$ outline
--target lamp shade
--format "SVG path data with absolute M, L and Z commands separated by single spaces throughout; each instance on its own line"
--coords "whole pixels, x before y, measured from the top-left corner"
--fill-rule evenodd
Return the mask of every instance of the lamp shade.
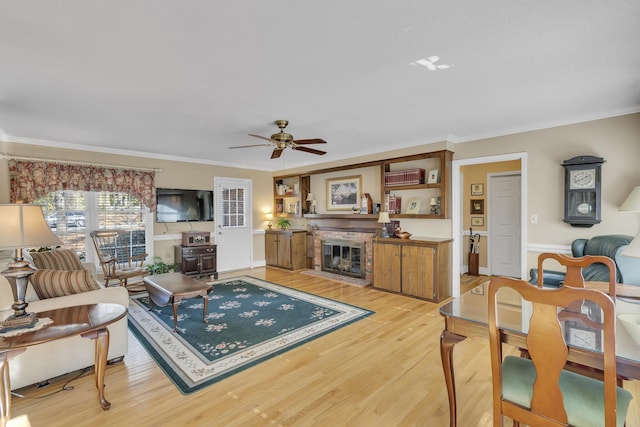
M 37 205 L 11 204 L 0 204 L 0 250 L 6 250 L 27 247 L 34 247 L 60 245 L 61 243 L 57 236 L 52 232 L 45 220 L 41 206 Z
M 636 186 L 629 195 L 620 207 L 618 211 L 636 212 L 640 212 L 640 186 Z
M 308 193 L 307 196 L 306 201 L 314 201 L 314 194 L 312 193 Z
M 389 213 L 387 212 L 380 212 L 379 214 L 378 223 L 390 223 Z

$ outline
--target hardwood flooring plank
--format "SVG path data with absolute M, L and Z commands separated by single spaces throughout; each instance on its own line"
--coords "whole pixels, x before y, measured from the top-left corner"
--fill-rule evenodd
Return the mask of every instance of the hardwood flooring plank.
M 129 352 L 123 364 L 107 367 L 105 393 L 112 406 L 108 412 L 99 407 L 92 372 L 71 383 L 73 389 L 39 399 L 13 398 L 13 416 L 27 415 L 32 427 L 83 426 L 247 426 L 449 426 L 448 404 L 439 352 L 439 338 L 444 325 L 436 304 L 389 293 L 273 268 L 259 268 L 248 271 L 220 274 L 221 279 L 246 274 L 375 311 L 373 315 L 293 349 L 190 395 L 182 395 L 131 334 L 129 334 Z M 460 427 L 491 426 L 491 383 L 488 340 L 473 338 L 456 345 L 454 360 L 459 407 L 458 419 Z M 635 394 L 626 427 L 640 427 L 640 382 L 626 382 L 624 386 Z M 41 396 L 60 388 L 61 383 L 56 381 L 44 389 L 30 388 L 19 390 L 29 396 Z

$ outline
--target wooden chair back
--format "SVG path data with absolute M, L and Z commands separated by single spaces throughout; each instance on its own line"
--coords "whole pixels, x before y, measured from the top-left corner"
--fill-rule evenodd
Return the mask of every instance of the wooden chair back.
M 598 263 L 606 265 L 609 270 L 609 295 L 614 299 L 616 292 L 616 264 L 611 258 L 604 256 L 589 255 L 577 258 L 565 254 L 543 253 L 538 256 L 538 287 L 543 287 L 543 262 L 548 259 L 553 259 L 566 268 L 566 273 L 563 285 L 582 288 L 586 287 L 582 272 L 583 269 L 593 264 Z
M 615 320 L 615 307 L 612 298 L 603 292 L 598 290 L 566 286 L 559 288 L 544 288 L 533 286 L 525 281 L 503 277 L 493 277 L 488 288 L 488 317 L 493 385 L 493 402 L 494 426 L 501 426 L 503 414 L 526 425 L 547 426 L 566 426 L 568 422 L 559 381 L 567 360 L 568 348 L 564 338 L 561 322 L 558 318 L 558 312 L 577 301 L 585 300 L 595 302 L 602 310 L 603 318 L 604 384 L 605 427 L 616 426 L 616 391 Z M 533 304 L 533 313 L 530 319 L 530 326 L 526 339 L 527 347 L 535 372 L 532 400 L 528 408 L 505 399 L 503 395 L 503 363 L 502 344 L 504 336 L 500 329 L 498 315 L 497 292 L 503 288 L 509 288 L 518 292 L 524 300 L 529 301 Z
M 149 272 L 144 268 L 143 263 L 147 256 L 147 253 L 139 254 L 133 254 L 130 250 L 128 239 L 127 232 L 123 230 L 97 230 L 90 233 L 105 279 L 105 287 L 112 281 L 117 280 L 121 285 L 126 287 L 130 278 L 137 277 L 143 278 Z

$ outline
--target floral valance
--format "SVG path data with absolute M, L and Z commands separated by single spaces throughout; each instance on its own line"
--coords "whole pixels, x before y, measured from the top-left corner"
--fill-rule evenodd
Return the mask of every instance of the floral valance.
M 10 199 L 13 204 L 19 201 L 23 203 L 30 203 L 52 192 L 63 190 L 103 192 L 122 192 L 130 194 L 136 197 L 152 211 L 156 209 L 156 199 L 154 179 L 155 172 L 123 168 L 73 164 L 39 161 L 27 161 L 10 159 L 8 163 L 10 178 Z

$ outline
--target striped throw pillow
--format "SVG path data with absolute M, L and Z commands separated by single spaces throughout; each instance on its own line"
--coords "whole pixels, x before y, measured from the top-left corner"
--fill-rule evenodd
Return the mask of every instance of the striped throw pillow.
M 68 270 L 83 270 L 84 268 L 77 254 L 73 250 L 67 249 L 57 249 L 52 251 L 38 252 L 31 252 L 30 255 L 32 257 L 35 267 L 39 269 Z
M 62 270 L 38 269 L 32 275 L 30 279 L 36 293 L 40 299 L 45 299 L 80 293 L 93 290 L 101 289 L 100 285 L 94 280 L 89 270 Z

